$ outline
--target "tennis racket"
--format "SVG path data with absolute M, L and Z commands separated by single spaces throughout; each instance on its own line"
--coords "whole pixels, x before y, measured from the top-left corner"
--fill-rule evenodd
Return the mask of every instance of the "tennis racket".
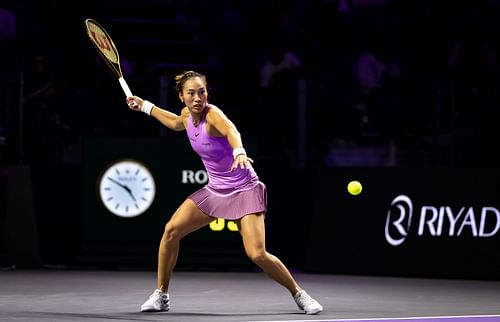
M 115 45 L 110 36 L 102 26 L 96 21 L 92 19 L 85 19 L 85 25 L 87 34 L 97 51 L 104 60 L 114 74 L 117 78 L 126 96 L 132 96 L 132 93 L 127 84 L 124 78 L 122 73 L 119 55 L 118 51 Z

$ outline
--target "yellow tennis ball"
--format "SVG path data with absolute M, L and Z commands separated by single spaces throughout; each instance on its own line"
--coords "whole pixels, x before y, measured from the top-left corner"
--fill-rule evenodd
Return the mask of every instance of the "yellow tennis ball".
M 362 186 L 360 182 L 358 181 L 351 181 L 350 183 L 349 181 L 347 188 L 348 192 L 352 195 L 356 195 L 360 194 L 362 190 Z

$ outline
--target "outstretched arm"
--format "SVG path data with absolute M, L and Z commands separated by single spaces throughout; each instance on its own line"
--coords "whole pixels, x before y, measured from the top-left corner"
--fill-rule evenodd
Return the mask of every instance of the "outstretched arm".
M 166 110 L 159 107 L 150 102 L 143 99 L 137 96 L 127 97 L 127 103 L 130 109 L 137 111 L 141 111 L 155 118 L 168 128 L 176 131 L 180 131 L 185 129 L 185 127 L 182 120 L 182 116 Z

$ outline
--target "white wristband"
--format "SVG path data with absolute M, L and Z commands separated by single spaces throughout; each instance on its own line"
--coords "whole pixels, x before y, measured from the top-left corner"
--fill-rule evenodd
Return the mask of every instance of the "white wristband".
M 244 148 L 242 147 L 238 147 L 234 149 L 233 148 L 232 155 L 233 153 L 233 157 L 235 160 L 237 156 L 242 154 L 245 155 L 246 155 L 246 152 Z
M 147 115 L 151 115 L 151 112 L 154 106 L 154 104 L 146 100 L 144 100 L 142 105 L 141 107 L 141 111 L 147 114 Z

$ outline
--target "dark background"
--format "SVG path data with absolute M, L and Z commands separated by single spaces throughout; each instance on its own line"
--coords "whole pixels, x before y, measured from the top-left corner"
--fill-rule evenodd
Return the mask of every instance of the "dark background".
M 0 248 L 1 266 L 33 267 L 155 269 L 156 249 L 163 226 L 180 200 L 197 187 L 183 187 L 161 197 L 143 224 L 118 222 L 96 206 L 93 197 L 96 171 L 102 167 L 106 154 L 109 159 L 127 154 L 155 163 L 163 186 L 178 185 L 174 168 L 198 163 L 183 133 L 168 131 L 142 113 L 128 111 L 119 85 L 97 54 L 85 34 L 84 19 L 92 17 L 104 25 L 119 49 L 125 78 L 134 93 L 178 113 L 181 107 L 173 90 L 174 75 L 189 68 L 207 74 L 211 102 L 221 107 L 237 125 L 254 160 L 257 171 L 269 190 L 269 211 L 267 217 L 267 247 L 292 268 L 316 272 L 481 278 L 498 278 L 498 236 L 487 239 L 428 240 L 396 250 L 410 265 L 379 266 L 373 263 L 387 261 L 396 256 L 378 235 L 390 202 L 402 186 L 411 186 L 414 197 L 457 208 L 470 205 L 498 207 L 497 125 L 499 120 L 498 79 L 500 5 L 498 1 L 327 1 L 211 1 L 109 0 L 105 1 L 4 1 L 0 5 L 13 15 L 15 30 L 9 29 L 7 15 L 1 16 L 0 159 L 2 242 Z M 226 231 L 217 234 L 206 229 L 186 238 L 177 269 L 253 269 L 252 264 L 243 256 L 237 233 Z M 260 72 L 277 43 L 300 59 L 301 65 L 277 75 L 268 88 L 260 85 Z M 348 229 L 324 230 L 337 223 L 354 226 L 345 216 L 346 211 L 356 213 L 363 228 L 356 253 L 346 243 Z M 366 186 L 357 200 L 344 191 L 348 181 L 358 178 Z M 362 82 L 373 68 L 385 68 L 370 89 Z M 104 238 L 106 230 L 116 232 L 123 228 L 130 238 Z M 424 250 L 437 250 L 452 257 L 427 256 Z M 357 259 L 374 257 L 370 263 L 360 263 Z M 470 261 L 462 258 L 462 254 L 475 254 Z M 362 177 L 365 172 L 385 175 Z M 372 211 L 379 215 L 364 219 Z M 473 178 L 488 178 L 478 183 Z

